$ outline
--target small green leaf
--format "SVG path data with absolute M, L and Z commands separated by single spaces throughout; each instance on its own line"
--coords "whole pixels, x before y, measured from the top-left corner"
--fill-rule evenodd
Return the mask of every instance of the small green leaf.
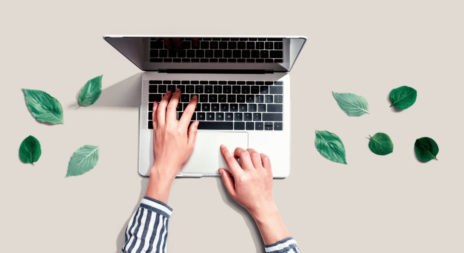
M 38 161 L 41 155 L 41 147 L 40 143 L 36 138 L 32 136 L 29 136 L 23 140 L 20 146 L 19 150 L 19 154 L 20 160 L 24 163 L 29 163 L 33 164 L 33 163 Z
M 41 122 L 49 123 L 54 124 L 58 124 L 63 123 L 63 112 L 62 107 L 59 101 L 45 92 L 40 90 L 22 89 L 24 93 L 27 107 L 33 117 L 37 120 Z
M 363 115 L 368 112 L 368 103 L 366 99 L 358 95 L 350 93 L 340 93 L 332 92 L 335 99 L 341 109 L 349 116 L 353 116 L 357 117 Z
M 387 134 L 379 132 L 374 135 L 374 136 L 370 137 L 370 140 L 368 145 L 371 151 L 376 154 L 379 155 L 385 155 L 389 154 L 393 152 L 393 144 L 390 138 Z
M 436 157 L 439 151 L 439 148 L 437 144 L 432 138 L 427 137 L 423 137 L 418 139 L 417 139 L 414 146 L 415 154 L 419 161 L 423 162 L 427 162 L 433 159 L 437 159 Z
M 89 145 L 84 145 L 76 151 L 73 154 L 70 160 L 68 165 L 68 169 L 66 177 L 73 176 L 81 175 L 89 171 L 94 168 L 99 158 L 98 147 Z
M 407 86 L 401 86 L 390 91 L 389 98 L 392 106 L 399 110 L 403 110 L 408 108 L 414 104 L 416 100 L 417 96 L 417 92 L 414 88 Z
M 78 101 L 79 105 L 84 106 L 89 106 L 95 103 L 96 101 L 99 97 L 101 93 L 102 83 L 102 75 L 100 75 L 88 81 L 80 91 L 78 97 Z
M 316 147 L 319 153 L 328 159 L 335 162 L 340 163 L 347 164 L 345 156 L 345 149 L 343 143 L 339 137 L 335 134 L 327 131 L 316 131 L 316 139 L 315 141 Z

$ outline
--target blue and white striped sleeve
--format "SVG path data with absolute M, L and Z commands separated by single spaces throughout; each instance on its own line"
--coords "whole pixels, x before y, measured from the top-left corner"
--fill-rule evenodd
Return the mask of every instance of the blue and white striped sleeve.
M 166 241 L 168 233 L 168 221 L 172 212 L 172 208 L 160 201 L 148 197 L 144 197 L 141 202 L 139 207 L 134 213 L 131 218 L 126 229 L 125 236 L 125 243 L 122 249 L 123 253 L 144 253 L 148 252 L 153 253 L 164 253 L 166 248 Z
M 265 252 L 268 253 L 300 253 L 296 242 L 293 238 L 289 237 L 289 238 L 284 239 L 277 242 L 273 244 L 265 246 Z

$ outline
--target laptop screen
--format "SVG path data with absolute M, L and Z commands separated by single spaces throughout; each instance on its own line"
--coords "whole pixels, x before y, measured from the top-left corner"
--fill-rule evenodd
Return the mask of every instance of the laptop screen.
M 290 69 L 297 55 L 290 50 L 291 38 L 281 37 L 217 37 L 213 36 L 203 37 L 178 37 L 156 36 L 104 36 L 109 43 L 141 69 L 147 71 L 206 71 L 220 72 L 224 70 L 241 72 L 252 71 L 259 71 L 284 72 Z M 305 40 L 304 38 L 293 38 L 300 40 L 301 45 L 298 49 L 298 54 Z

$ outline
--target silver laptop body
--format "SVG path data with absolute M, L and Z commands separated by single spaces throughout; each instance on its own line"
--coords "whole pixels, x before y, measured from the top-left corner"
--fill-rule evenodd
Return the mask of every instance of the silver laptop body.
M 191 177 L 218 176 L 218 168 L 227 168 L 218 148 L 220 144 L 226 145 L 232 153 L 236 147 L 251 148 L 270 156 L 274 178 L 286 178 L 290 172 L 290 81 L 289 72 L 306 41 L 306 37 L 270 36 L 124 36 L 104 36 L 105 40 L 143 71 L 142 78 L 141 102 L 139 112 L 139 155 L 138 170 L 140 175 L 147 176 L 153 163 L 153 138 L 151 120 L 151 107 L 153 101 L 158 101 L 167 89 L 181 88 L 184 96 L 178 108 L 179 117 L 192 94 L 199 95 L 199 103 L 193 119 L 200 121 L 194 152 L 177 177 Z

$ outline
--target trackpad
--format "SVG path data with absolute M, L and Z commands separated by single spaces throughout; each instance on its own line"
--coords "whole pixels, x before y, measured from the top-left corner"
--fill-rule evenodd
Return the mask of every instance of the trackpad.
M 235 133 L 216 131 L 198 131 L 194 150 L 188 162 L 184 166 L 179 176 L 209 176 L 218 174 L 218 168 L 228 168 L 224 160 L 220 151 L 220 145 L 222 144 L 226 146 L 232 155 L 236 147 L 248 148 L 248 134 L 245 132 L 233 132 Z

